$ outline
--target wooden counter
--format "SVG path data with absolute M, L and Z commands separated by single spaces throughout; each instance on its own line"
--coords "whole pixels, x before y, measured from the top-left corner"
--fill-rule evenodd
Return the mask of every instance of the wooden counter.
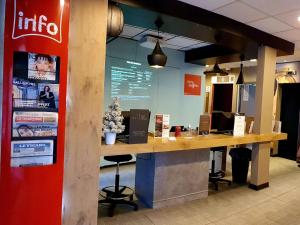
M 150 153 L 176 151 L 190 150 L 197 149 L 203 149 L 213 147 L 229 146 L 234 145 L 246 144 L 257 143 L 270 142 L 287 139 L 287 133 L 272 133 L 268 134 L 247 134 L 242 137 L 236 137 L 228 135 L 218 134 L 212 134 L 205 136 L 182 137 L 176 138 L 175 142 L 167 139 L 156 138 L 149 136 L 147 144 L 129 144 L 118 142 L 114 145 L 107 145 L 103 144 L 101 147 L 100 154 L 101 156 L 116 155 L 129 154 Z

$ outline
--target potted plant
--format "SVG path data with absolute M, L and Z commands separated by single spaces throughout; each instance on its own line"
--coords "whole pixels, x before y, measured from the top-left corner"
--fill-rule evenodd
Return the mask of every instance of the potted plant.
M 109 110 L 105 112 L 103 120 L 103 131 L 105 135 L 105 140 L 106 144 L 111 145 L 115 143 L 116 138 L 116 134 L 120 133 L 124 131 L 125 127 L 126 126 L 122 125 L 123 120 L 123 116 L 121 115 L 121 111 L 120 104 L 118 98 L 114 98 L 112 104 L 109 105 Z

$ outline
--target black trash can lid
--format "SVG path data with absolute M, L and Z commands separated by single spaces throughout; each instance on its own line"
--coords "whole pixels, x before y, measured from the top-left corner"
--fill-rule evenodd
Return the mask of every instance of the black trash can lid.
M 239 147 L 237 148 L 232 148 L 229 153 L 230 156 L 235 159 L 246 160 L 251 161 L 251 159 L 252 151 L 248 148 L 243 147 Z

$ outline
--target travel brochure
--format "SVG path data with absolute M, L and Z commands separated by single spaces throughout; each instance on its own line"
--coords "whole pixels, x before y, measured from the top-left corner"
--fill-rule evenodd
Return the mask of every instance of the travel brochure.
M 58 121 L 59 93 L 59 57 L 45 54 L 21 52 L 14 52 L 14 71 L 12 83 L 13 90 L 12 91 L 13 108 L 12 123 L 11 162 L 11 167 L 47 165 L 53 164 L 56 147 L 54 143 L 57 137 Z
M 170 115 L 162 114 L 156 114 L 155 117 L 155 132 L 154 136 L 156 137 L 169 138 L 170 122 Z
M 245 116 L 235 116 L 234 119 L 234 123 L 233 136 L 244 136 L 245 134 Z

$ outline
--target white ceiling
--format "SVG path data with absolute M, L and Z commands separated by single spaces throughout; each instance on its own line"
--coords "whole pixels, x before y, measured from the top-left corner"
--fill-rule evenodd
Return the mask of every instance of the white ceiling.
M 261 30 L 292 42 L 296 43 L 296 49 L 300 50 L 300 23 L 297 19 L 300 15 L 300 0 L 179 0 L 189 4 L 197 6 L 233 19 L 254 27 Z
M 160 32 L 159 36 L 162 37 L 165 42 L 165 43 L 164 47 L 172 49 L 181 50 L 183 51 L 201 47 L 208 45 L 210 45 L 210 43 L 205 42 L 198 40 L 192 39 L 185 37 L 179 36 L 172 34 Z M 144 28 L 132 26 L 127 24 L 125 24 L 123 30 L 123 32 L 119 35 L 122 37 L 132 39 L 137 41 L 141 40 L 144 36 L 149 35 L 153 35 L 157 36 L 157 31 L 152 30 Z
M 181 1 L 222 15 L 254 27 L 261 30 L 289 41 L 295 43 L 295 54 L 291 56 L 279 57 L 276 62 L 296 61 L 300 61 L 300 22 L 297 20 L 300 15 L 300 0 L 179 0 Z M 159 33 L 167 43 L 164 47 L 180 50 L 187 50 L 211 44 L 201 41 L 187 38 L 165 33 Z M 125 25 L 123 33 L 119 36 L 136 40 L 139 40 L 147 34 L 157 35 L 156 31 L 138 27 L 134 27 L 129 25 Z M 248 62 L 245 66 L 251 66 L 256 64 L 256 62 Z M 230 64 L 224 64 L 225 67 L 232 65 Z

